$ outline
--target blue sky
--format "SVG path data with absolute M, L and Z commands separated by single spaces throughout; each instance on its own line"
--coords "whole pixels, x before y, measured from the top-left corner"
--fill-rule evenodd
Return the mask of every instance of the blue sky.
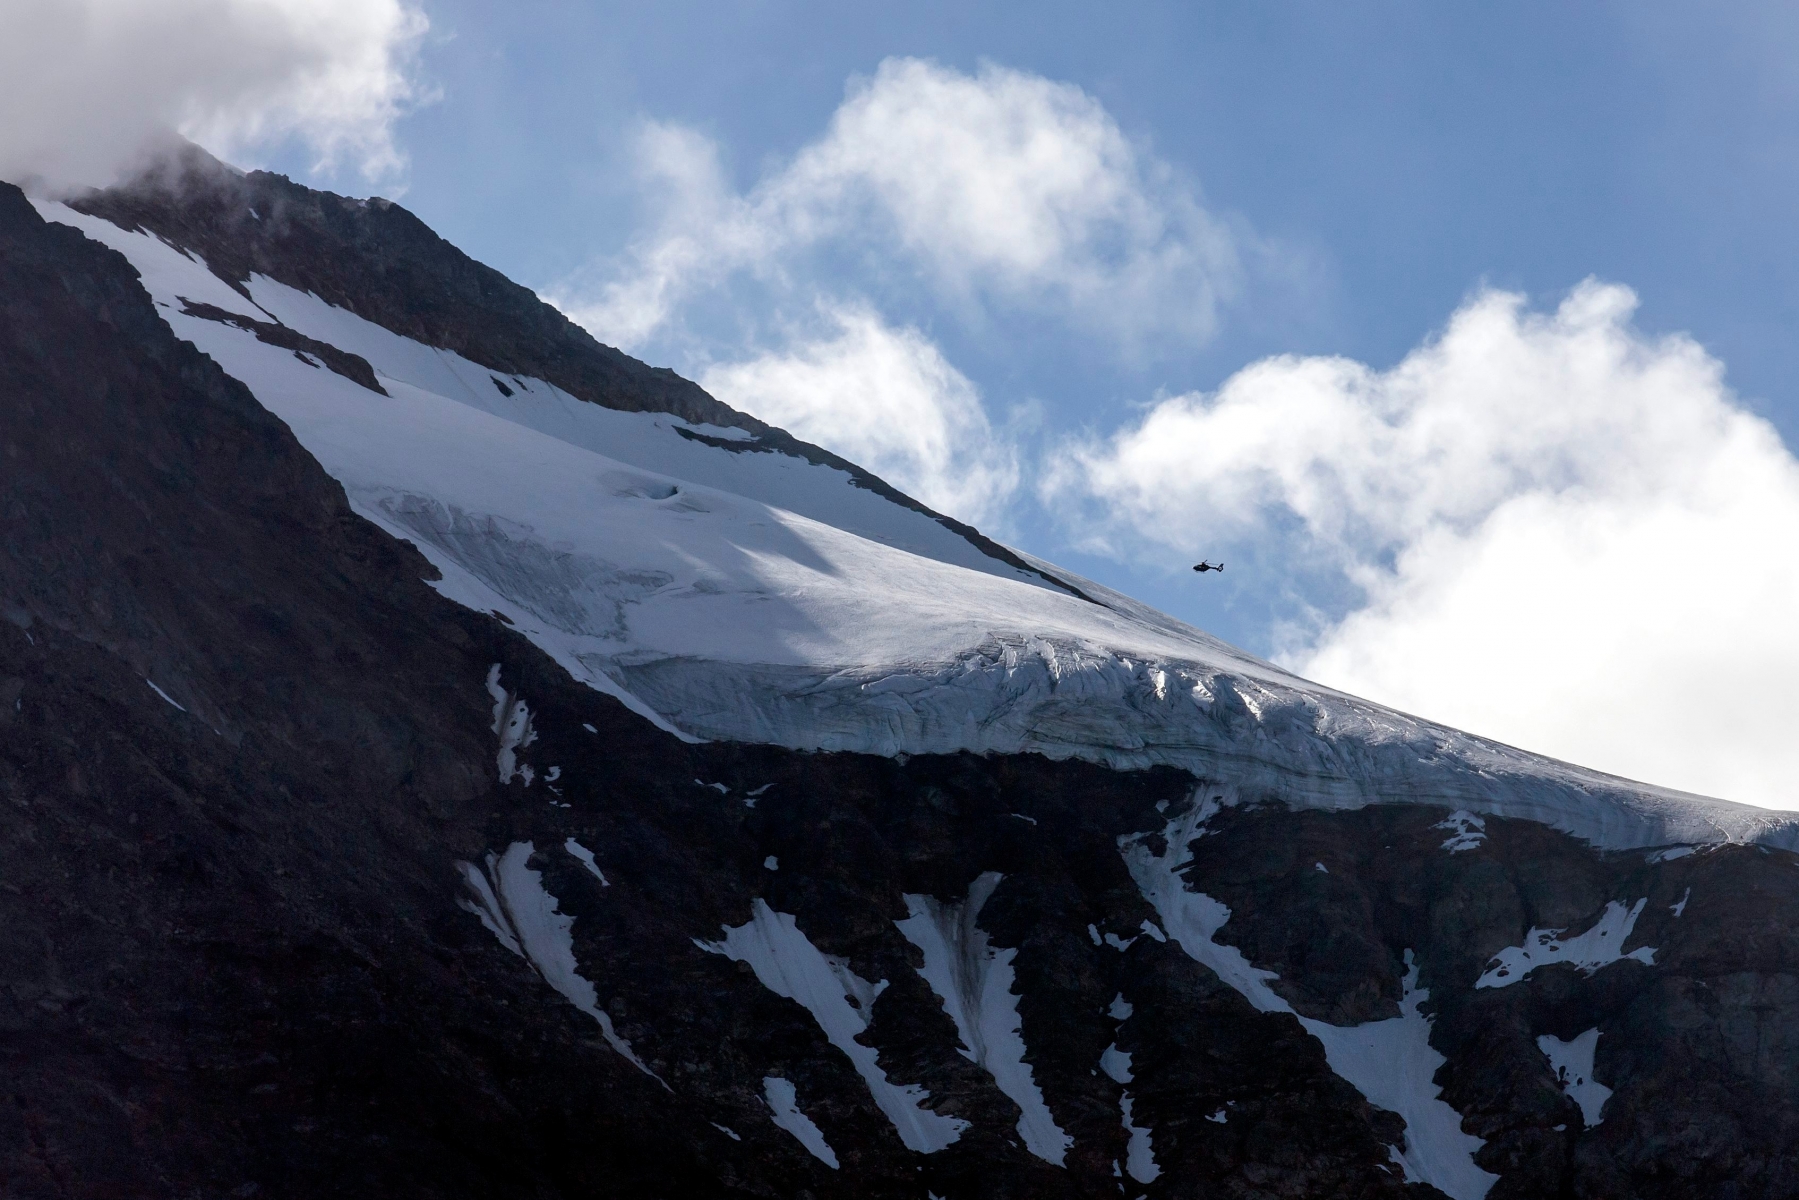
M 1799 435 L 1799 340 L 1792 336 L 1799 279 L 1799 227 L 1790 208 L 1799 185 L 1799 86 L 1782 70 L 1799 44 L 1799 19 L 1783 6 L 1338 4 L 892 5 L 761 3 L 573 4 L 524 0 L 508 5 L 432 2 L 423 74 L 442 94 L 398 127 L 410 163 L 404 202 L 460 246 L 533 286 L 555 290 L 577 265 L 619 253 L 642 225 L 641 199 L 631 177 L 631 136 L 642 119 L 682 122 L 713 137 L 741 187 L 818 136 L 851 79 L 895 55 L 921 56 L 967 72 L 986 60 L 1075 84 L 1101 102 L 1125 132 L 1197 182 L 1208 204 L 1303 255 L 1308 273 L 1299 294 L 1275 286 L 1225 315 L 1216 337 L 1131 364 L 1083 350 L 1040 356 L 1030 331 L 938 332 L 992 404 L 1040 401 L 1052 426 L 1110 426 L 1157 392 L 1216 387 L 1233 369 L 1272 352 L 1343 354 L 1377 366 L 1392 364 L 1442 323 L 1469 292 L 1486 282 L 1550 303 L 1589 274 L 1636 289 L 1642 330 L 1689 332 L 1726 364 L 1735 391 L 1793 442 Z M 1073 555 L 1052 529 L 1021 515 L 1022 540 L 1262 651 L 1270 647 L 1257 595 L 1163 578 L 1161 570 Z M 301 147 L 281 165 L 304 177 L 308 161 Z
M 1767 804 L 1795 804 L 1799 573 L 1798 346 L 1794 335 L 1799 167 L 1799 10 L 1773 4 L 1138 3 L 1134 4 L 474 3 L 467 0 L 293 0 L 310 17 L 278 36 L 251 19 L 270 0 L 181 0 L 162 11 L 192 16 L 181 70 L 120 87 L 121 60 L 89 48 L 94 78 L 131 99 L 109 111 L 165 120 L 238 160 L 351 193 L 393 192 L 448 239 L 560 304 L 603 339 L 696 377 L 727 399 L 842 451 L 992 532 L 1344 689 L 1604 769 Z M 281 60 L 287 65 L 245 84 L 228 65 Z M 1223 578 L 1186 570 L 1202 554 L 1231 564 Z M 0 138 L 0 176 L 23 153 Z M 131 8 L 120 0 L 80 0 L 98 13 Z

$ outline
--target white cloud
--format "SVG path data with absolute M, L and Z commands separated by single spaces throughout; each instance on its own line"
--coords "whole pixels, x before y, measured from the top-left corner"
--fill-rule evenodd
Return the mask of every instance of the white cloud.
M 1286 654 L 1293 666 L 1326 683 L 1515 744 L 1636 778 L 1764 805 L 1799 809 L 1799 554 L 1799 465 L 1767 423 L 1744 410 L 1724 384 L 1722 366 L 1689 338 L 1647 338 L 1631 326 L 1636 297 L 1624 288 L 1586 283 L 1551 314 L 1530 313 L 1517 295 L 1484 292 L 1457 313 L 1442 336 L 1384 373 L 1342 359 L 1273 358 L 1239 372 L 1214 395 L 1171 397 L 1111 440 L 1069 447 L 1055 469 L 1050 494 L 1105 504 L 1111 516 L 1101 532 L 1191 550 L 1226 539 L 1289 539 L 1292 558 L 1328 556 L 1358 588 L 1359 603 Z
M 177 131 L 225 157 L 294 136 L 311 148 L 321 169 L 350 163 L 370 178 L 390 177 L 404 165 L 392 137 L 393 122 L 419 96 L 412 80 L 413 54 L 428 22 L 416 8 L 400 0 L 0 0 L 0 179 L 40 178 L 56 185 L 107 184 L 139 166 Z
M 1218 303 L 1237 287 L 1239 268 L 1232 236 L 1201 207 L 1193 188 L 1157 159 L 1133 145 L 1099 103 L 1076 86 L 989 64 L 969 75 L 916 59 L 888 59 L 870 79 L 855 80 L 824 134 L 745 193 L 733 191 L 711 142 L 680 126 L 648 125 L 640 141 L 639 168 L 660 220 L 586 303 L 570 298 L 564 305 L 602 339 L 637 346 L 671 319 L 684 301 L 743 272 L 779 284 L 805 251 L 872 252 L 881 263 L 903 263 L 939 297 L 972 316 L 992 301 L 1063 317 L 1132 349 L 1160 336 L 1199 340 L 1212 334 Z
M 602 340 L 634 350 L 683 348 L 703 362 L 737 339 L 744 362 L 701 369 L 700 382 L 725 400 L 858 461 L 934 507 L 970 521 L 998 520 L 1019 479 L 1018 451 L 990 422 L 977 390 L 919 329 L 881 314 L 871 296 L 984 325 L 996 314 L 1055 318 L 1128 356 L 1163 338 L 1192 343 L 1208 338 L 1241 273 L 1234 236 L 1203 209 L 1193 187 L 1127 137 L 1100 103 L 1075 86 L 990 64 L 969 74 L 917 59 L 894 58 L 851 85 L 822 134 L 745 190 L 734 185 L 712 141 L 680 125 L 651 123 L 640 134 L 636 165 L 653 226 L 593 287 L 564 286 L 555 302 Z M 682 334 L 695 315 L 712 320 L 704 349 Z M 731 334 L 719 336 L 716 305 L 723 301 Z
M 827 309 L 828 334 L 745 362 L 713 367 L 701 376 L 700 383 L 725 402 L 844 455 L 937 510 L 974 523 L 995 519 L 1018 484 L 1016 454 L 994 434 L 974 385 L 945 360 L 934 345 L 915 329 L 891 329 L 871 310 L 852 306 Z

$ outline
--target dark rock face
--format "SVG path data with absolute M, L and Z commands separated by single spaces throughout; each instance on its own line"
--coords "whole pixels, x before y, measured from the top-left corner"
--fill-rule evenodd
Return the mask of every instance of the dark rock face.
M 1175 770 L 1130 773 L 1027 756 L 880 758 L 677 741 L 579 684 L 516 633 L 431 591 L 422 558 L 351 514 L 339 489 L 247 391 L 167 330 L 122 258 L 38 217 L 17 192 L 0 186 L 0 971 L 0 1195 L 26 1197 L 190 1196 L 1427 1197 L 1390 1160 L 1406 1129 L 1332 1071 L 1320 1043 L 1290 1014 L 1262 1011 L 1158 929 L 1119 842 L 1161 829 L 1209 790 Z M 1641 852 L 1605 855 L 1539 825 L 1488 819 L 1480 845 L 1451 854 L 1441 808 L 1400 804 L 1351 812 L 1296 812 L 1271 795 L 1219 812 L 1194 841 L 1184 883 L 1230 907 L 1216 938 L 1280 978 L 1272 986 L 1300 1015 L 1346 1026 L 1397 1015 L 1409 950 L 1444 1064 L 1436 1077 L 1504 1197 L 1772 1197 L 1799 1194 L 1799 874 L 1793 854 L 1732 846 L 1653 863 Z M 906 936 L 907 894 L 960 903 L 982 872 L 1003 874 L 979 925 L 1012 959 L 1026 1062 L 1069 1146 L 1063 1167 L 1031 1155 L 1016 1130 L 1021 1110 L 967 1057 Z M 804 1008 L 764 987 L 750 967 L 702 947 L 750 920 L 760 900 L 880 992 L 864 1013 L 882 1072 L 969 1127 L 938 1153 L 909 1152 L 848 1059 Z M 652 1078 L 609 1045 L 600 1026 L 481 924 L 458 866 L 522 842 L 569 927 L 576 966 Z M 428 233 L 411 218 L 254 177 L 248 182 L 367 251 L 389 290 L 363 294 L 339 277 L 346 307 L 417 304 L 420 332 L 453 325 L 468 294 L 502 312 L 509 294 L 471 267 L 463 291 L 410 299 L 407 262 Z M 1493 956 L 1542 928 L 1580 934 L 1615 902 L 1644 905 L 1622 951 L 1654 948 L 1653 962 L 1543 966 L 1504 987 L 1476 987 Z M 1599 1030 L 1595 1077 L 1614 1092 L 1590 1129 L 1536 1042 Z M 534 772 L 499 782 L 495 707 L 483 685 L 497 663 L 499 685 L 528 704 L 536 737 L 514 751 Z M 764 1080 L 787 1079 L 839 1160 L 833 1170 L 770 1119 Z M 1151 1133 L 1158 1176 L 1130 1179 L 1122 1089 L 1099 1064 L 1110 1045 L 1132 1055 L 1133 1122 Z M 208 262 L 265 268 L 214 224 Z M 590 849 L 604 884 L 566 845 Z
M 386 390 L 379 384 L 372 366 L 363 358 L 307 336 L 278 323 L 255 320 L 205 303 L 199 303 L 183 298 L 182 314 L 230 325 L 254 334 L 261 342 L 294 351 L 297 357 L 313 366 L 328 369 L 378 394 L 387 395 Z

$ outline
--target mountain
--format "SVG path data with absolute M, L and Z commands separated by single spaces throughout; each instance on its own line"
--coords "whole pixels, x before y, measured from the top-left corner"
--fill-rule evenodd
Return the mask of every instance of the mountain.
M 1799 1195 L 1799 821 L 1555 763 L 1322 688 L 926 508 L 865 471 L 605 346 L 390 202 L 325 194 L 188 152 L 128 186 L 55 201 L 0 186 L 0 795 L 0 996 L 10 1104 L 0 1105 L 0 1191 L 9 1196 L 1544 1197 Z

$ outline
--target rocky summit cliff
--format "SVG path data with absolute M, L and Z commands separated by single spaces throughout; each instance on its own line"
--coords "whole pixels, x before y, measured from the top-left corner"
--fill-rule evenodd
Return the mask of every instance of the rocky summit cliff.
M 128 186 L 56 201 L 0 185 L 0 1188 L 5 1197 L 1455 1197 L 1778 1197 L 1799 1193 L 1799 822 L 1580 770 L 1329 691 L 926 508 L 869 474 L 604 345 L 389 202 L 336 197 L 189 152 Z

